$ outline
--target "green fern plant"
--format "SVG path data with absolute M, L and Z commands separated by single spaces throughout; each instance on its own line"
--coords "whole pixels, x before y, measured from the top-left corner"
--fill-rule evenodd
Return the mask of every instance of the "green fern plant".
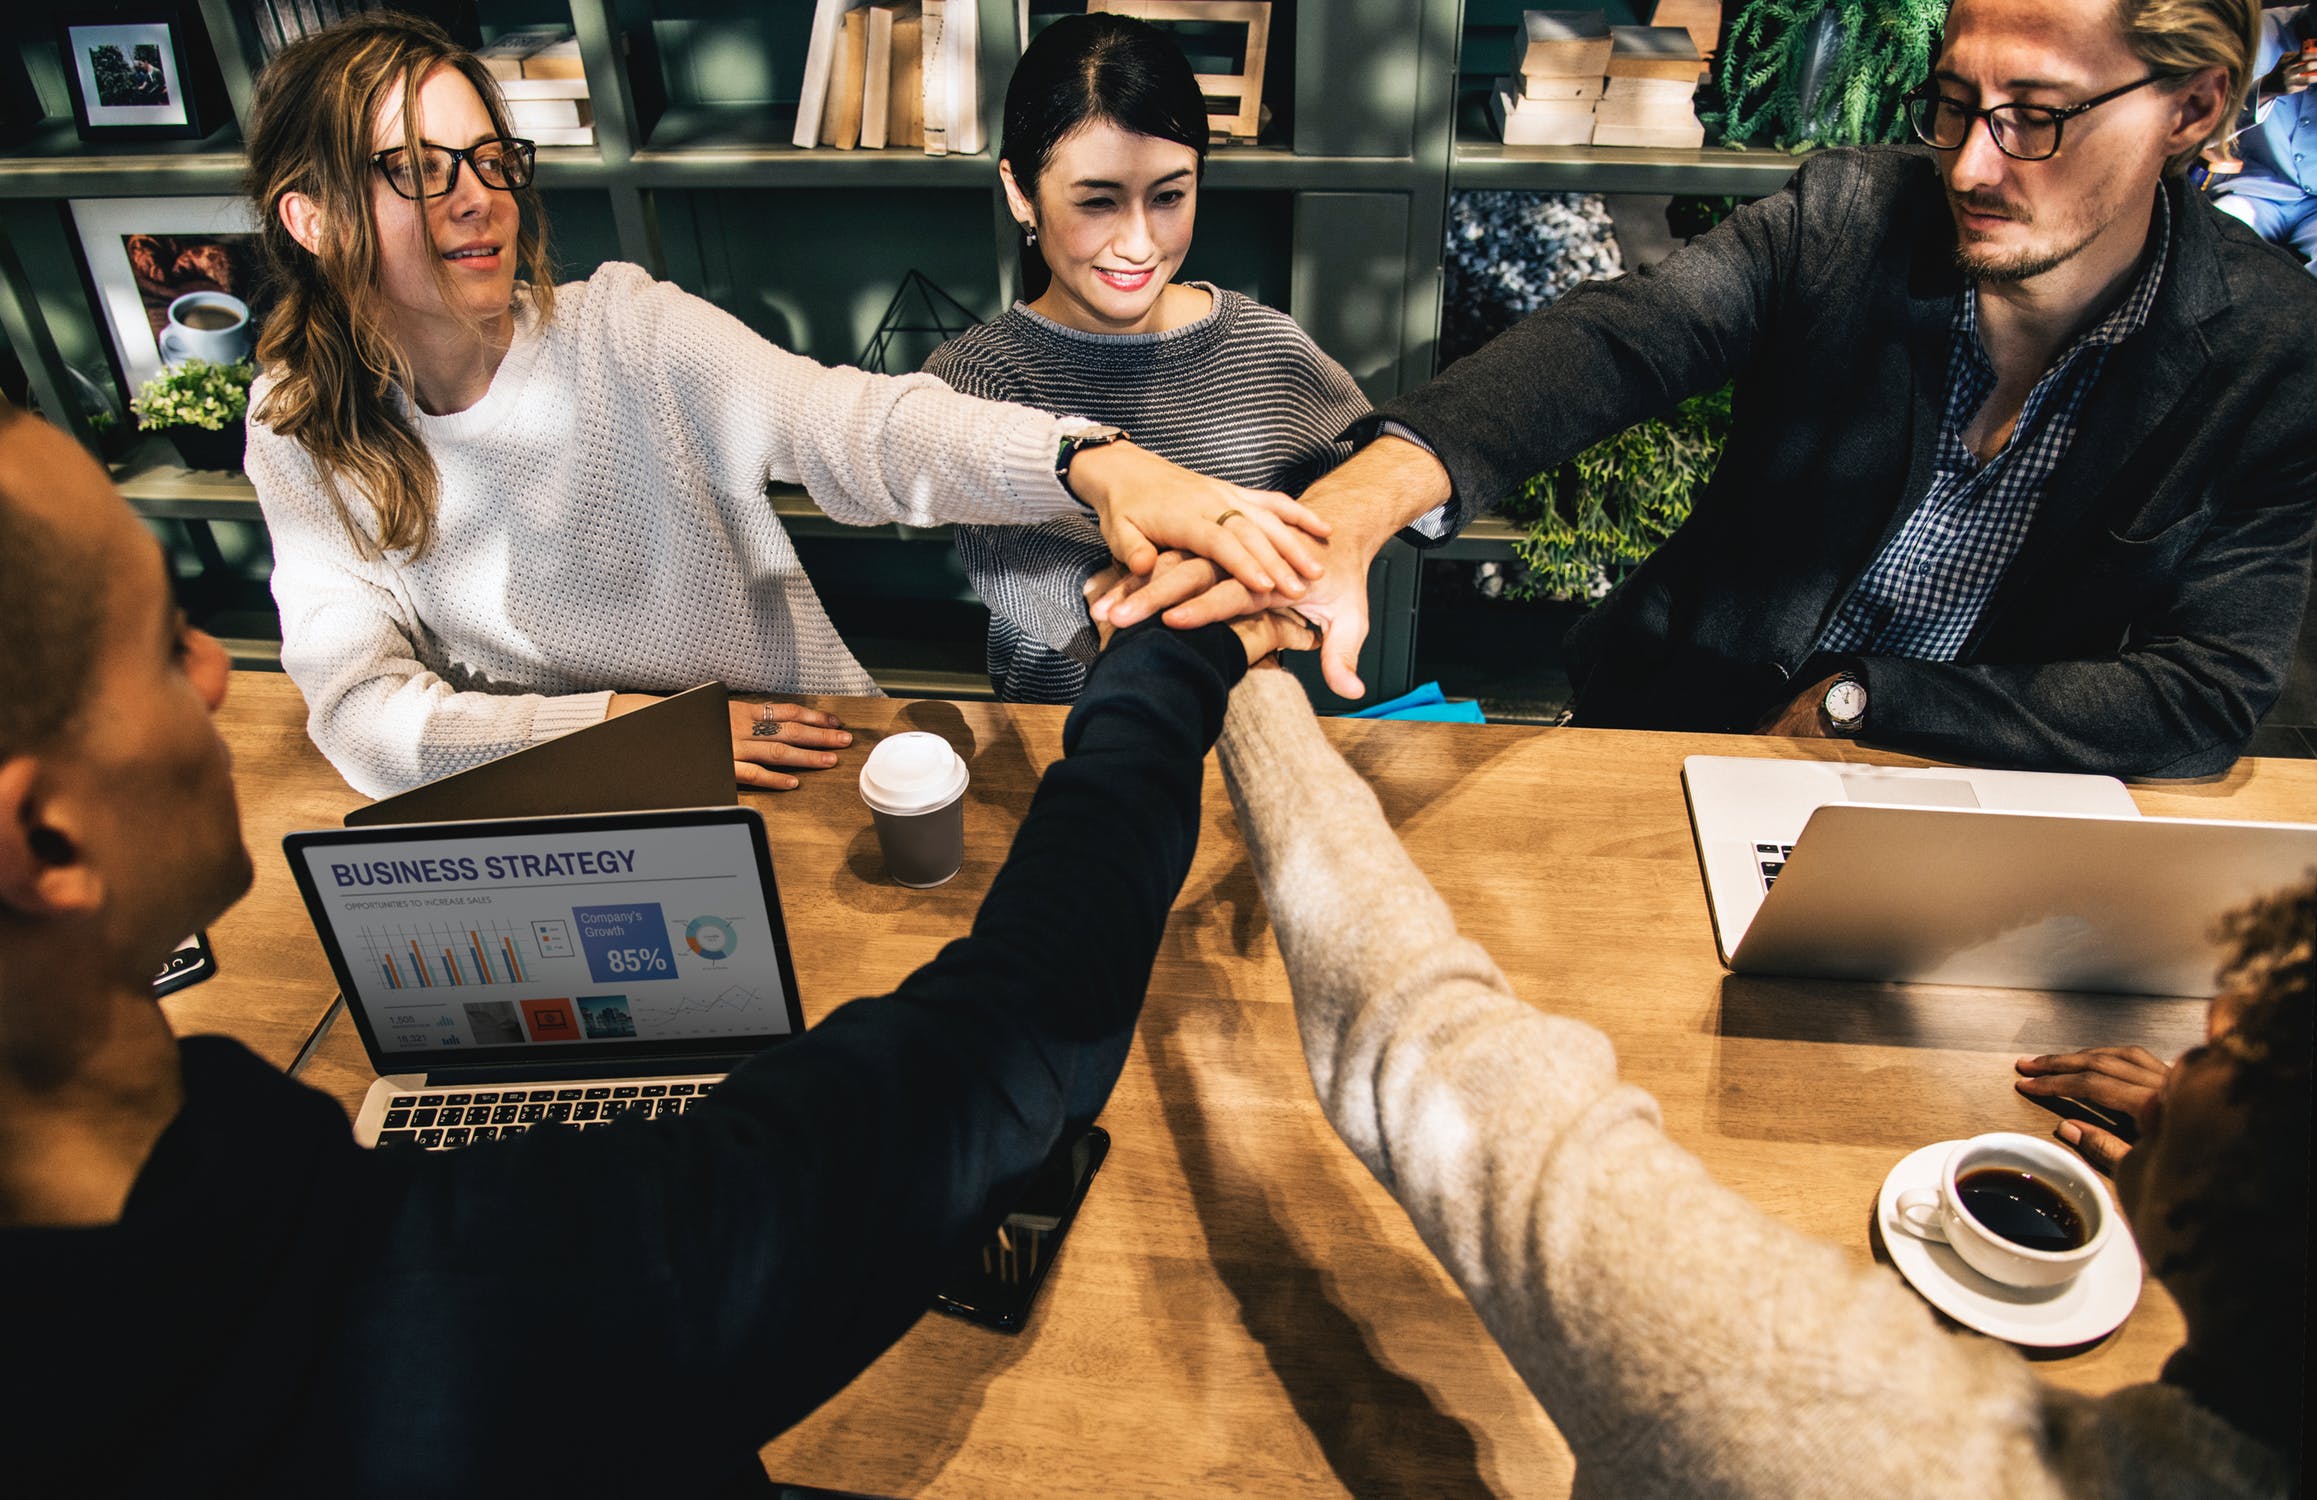
M 1600 597 L 1625 573 L 1645 559 L 1687 519 L 1697 494 L 1717 464 L 1731 425 L 1731 391 L 1728 387 L 1684 401 L 1670 417 L 1643 422 L 1600 442 L 1564 464 L 1529 479 L 1500 508 L 1500 514 L 1523 525 L 1526 533 L 1514 546 L 1523 570 L 1507 582 L 1506 593 L 1513 598 L 1591 599 Z
M 1949 0 L 1748 0 L 1731 24 L 1701 119 L 1726 146 L 1765 144 L 1797 153 L 1827 145 L 1882 143 L 1905 139 L 1902 98 L 1928 77 L 1939 43 Z

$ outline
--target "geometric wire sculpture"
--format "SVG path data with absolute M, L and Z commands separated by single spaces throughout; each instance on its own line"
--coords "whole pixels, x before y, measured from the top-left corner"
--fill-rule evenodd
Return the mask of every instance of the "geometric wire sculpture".
M 908 271 L 856 365 L 862 370 L 876 373 L 914 373 L 937 345 L 981 323 L 980 319 L 917 270 Z M 914 292 L 917 306 L 908 306 Z

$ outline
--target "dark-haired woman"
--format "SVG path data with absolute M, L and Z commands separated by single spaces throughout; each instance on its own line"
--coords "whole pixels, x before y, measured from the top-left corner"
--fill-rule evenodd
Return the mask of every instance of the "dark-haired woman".
M 876 693 L 828 620 L 764 494 L 768 482 L 800 482 L 833 517 L 851 523 L 1025 523 L 1096 512 L 1128 560 L 1179 545 L 1287 583 L 1319 566 L 1281 518 L 1326 529 L 1292 502 L 1195 476 L 1079 422 L 959 396 L 932 380 L 826 368 L 775 347 L 714 306 L 623 264 L 557 288 L 548 272 L 529 144 L 513 137 L 495 84 L 481 63 L 429 23 L 384 12 L 353 17 L 283 49 L 262 76 L 249 130 L 251 187 L 282 298 L 263 332 L 247 462 L 273 537 L 285 666 L 307 698 L 312 737 L 353 786 L 375 795 L 441 776 L 712 677 L 746 692 Z M 733 708 L 735 777 L 755 787 L 794 787 L 794 771 L 828 766 L 849 738 L 832 718 L 786 705 Z
M 1101 13 L 1055 20 L 1027 48 L 1007 91 L 1000 172 L 1010 207 L 1024 234 L 1025 303 L 938 348 L 924 367 L 960 391 L 1112 423 L 1173 462 L 1236 483 L 1293 494 L 1350 454 L 1338 436 L 1369 407 L 1350 377 L 1286 315 L 1206 283 L 1173 280 L 1190 249 L 1208 134 L 1205 103 L 1189 64 L 1165 34 L 1140 21 Z M 968 575 L 991 609 L 987 662 L 998 697 L 1011 702 L 1074 702 L 1096 648 L 1081 590 L 1110 560 L 1098 529 L 1082 517 L 1064 517 L 1024 528 L 959 527 L 957 544 Z

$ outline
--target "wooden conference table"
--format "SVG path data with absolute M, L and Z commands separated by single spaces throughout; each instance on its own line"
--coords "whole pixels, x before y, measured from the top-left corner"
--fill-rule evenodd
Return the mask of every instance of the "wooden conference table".
M 781 1481 L 870 1494 L 1561 1494 L 1571 1482 L 1570 1454 L 1393 1202 L 1339 1142 L 1315 1104 L 1297 1043 L 1290 992 L 1219 774 L 1209 762 L 1201 846 L 1157 962 L 1136 1044 L 1103 1121 L 1116 1142 L 1024 1334 L 1008 1336 L 932 1314 L 839 1397 L 764 1451 Z M 1869 1259 L 1874 1196 L 1887 1170 L 1917 1145 L 1992 1129 L 2050 1130 L 2054 1120 L 2010 1090 L 2012 1057 L 2079 1044 L 2140 1042 L 2167 1056 L 2201 1039 L 2202 1002 L 1735 978 L 1718 964 L 1677 775 L 1685 753 L 1903 760 L 1822 742 L 1333 720 L 1329 737 L 1371 781 L 1416 860 L 1527 1000 L 1596 1024 L 1616 1042 L 1625 1076 L 1659 1098 L 1670 1134 L 1772 1215 Z M 1062 710 L 923 700 L 817 700 L 863 733 L 840 767 L 787 794 L 750 797 L 766 816 L 808 1022 L 853 996 L 884 992 L 966 928 L 1060 739 Z M 245 827 L 260 872 L 252 895 L 212 928 L 221 975 L 163 1003 L 179 1031 L 222 1030 L 286 1067 L 323 1016 L 335 989 L 278 850 L 283 831 L 333 824 L 358 801 L 305 740 L 303 707 L 286 677 L 240 672 L 219 721 L 236 755 Z M 971 760 L 966 867 L 947 886 L 921 893 L 887 883 L 854 774 L 875 733 L 904 727 L 942 732 Z M 2149 814 L 2317 821 L 2317 762 L 2245 761 L 2217 782 L 2134 792 Z M 2176 1308 L 2152 1280 L 2132 1318 L 2107 1342 L 2043 1363 L 2046 1379 L 2095 1393 L 2153 1377 L 2182 1332 Z M 301 1076 L 353 1106 L 370 1078 L 354 1027 L 340 1021 L 319 1041 Z

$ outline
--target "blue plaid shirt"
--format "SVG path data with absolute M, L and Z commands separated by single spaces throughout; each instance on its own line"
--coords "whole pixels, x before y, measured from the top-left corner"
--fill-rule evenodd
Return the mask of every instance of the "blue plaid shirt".
M 2161 191 L 2151 229 L 2156 251 L 2132 289 L 2108 317 L 2078 338 L 2031 389 L 2010 439 L 1984 466 L 1973 456 L 1962 435 L 1995 388 L 1996 377 L 1977 335 L 1977 288 L 1966 290 L 1952 323 L 1949 386 L 1929 488 L 1924 498 L 1857 585 L 1818 641 L 1817 651 L 1950 661 L 1958 656 L 2027 535 L 2042 490 L 2075 436 L 2077 413 L 2100 373 L 2107 351 L 2143 326 L 2160 287 L 2168 250 L 2170 208 Z

